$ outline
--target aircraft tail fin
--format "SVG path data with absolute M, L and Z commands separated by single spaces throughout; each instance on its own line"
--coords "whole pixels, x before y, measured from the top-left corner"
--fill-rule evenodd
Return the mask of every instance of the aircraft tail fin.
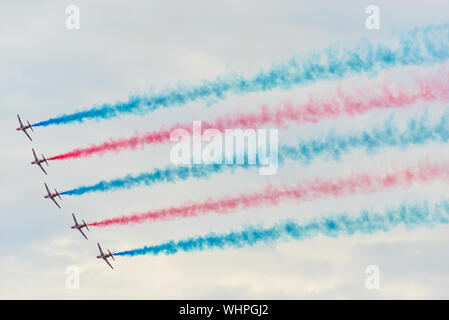
M 47 165 L 48 166 L 49 166 L 48 162 L 44 155 L 42 154 L 43 159 Z
M 54 189 L 56 193 L 60 200 L 62 200 L 62 199 L 59 193 L 56 189 Z
M 115 259 L 113 255 L 109 249 L 108 250 L 108 251 L 112 259 L 115 261 Z
M 27 123 L 29 126 L 29 127 L 32 131 L 33 133 L 34 131 L 34 130 L 32 126 L 29 122 L 28 120 Z
M 84 224 L 84 225 L 88 231 L 90 231 L 87 224 L 86 223 L 83 219 L 82 220 Z

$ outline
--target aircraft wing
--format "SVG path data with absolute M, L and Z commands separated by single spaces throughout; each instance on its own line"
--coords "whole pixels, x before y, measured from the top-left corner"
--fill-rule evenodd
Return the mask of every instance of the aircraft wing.
M 56 204 L 58 208 L 61 208 L 59 204 L 58 204 L 54 198 L 51 198 L 52 201 Z
M 88 238 L 87 237 L 83 232 L 81 228 L 77 229 L 79 230 L 81 234 L 85 237 L 86 241 Z
M 32 141 L 32 139 L 26 130 L 25 128 L 23 131 L 30 140 Z
M 103 252 L 98 242 L 97 244 L 101 255 L 103 255 Z
M 38 161 L 38 159 L 34 150 L 33 148 L 32 150 L 33 154 L 36 161 Z
M 72 213 L 72 216 L 74 220 L 76 226 L 77 225 L 78 225 L 75 215 Z
M 43 184 L 45 185 L 48 195 L 50 195 L 50 191 L 46 183 Z
M 21 128 L 22 126 L 23 128 L 23 125 L 19 115 L 17 113 L 18 120 Z
M 113 269 L 112 265 L 110 263 L 107 259 L 108 258 L 104 258 L 104 259 L 109 266 Z
M 47 173 L 43 167 L 42 166 L 40 162 L 38 165 L 45 174 L 47 175 Z

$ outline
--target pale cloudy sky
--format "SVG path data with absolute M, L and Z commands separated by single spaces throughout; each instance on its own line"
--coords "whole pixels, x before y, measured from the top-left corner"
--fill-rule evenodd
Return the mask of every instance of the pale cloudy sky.
M 437 144 L 400 150 L 386 150 L 372 157 L 357 151 L 339 161 L 320 161 L 308 166 L 290 162 L 273 177 L 259 176 L 255 170 L 203 180 L 76 197 L 63 197 L 62 211 L 43 198 L 45 182 L 61 190 L 106 179 L 163 167 L 169 163 L 170 146 L 151 146 L 143 150 L 50 164 L 48 178 L 31 165 L 31 147 L 49 156 L 80 146 L 180 122 L 205 119 L 244 108 L 251 111 L 261 104 L 274 105 L 282 101 L 304 101 L 311 91 L 319 94 L 332 87 L 333 83 L 323 83 L 286 92 L 278 91 L 230 98 L 207 107 L 202 103 L 192 103 L 184 107 L 158 111 L 142 117 L 128 116 L 108 121 L 36 129 L 33 144 L 16 131 L 16 112 L 33 122 L 103 103 L 126 99 L 130 94 L 145 93 L 181 83 L 192 83 L 232 72 L 250 74 L 301 53 L 335 43 L 350 43 L 362 38 L 382 39 L 412 27 L 447 22 L 449 4 L 446 0 L 412 1 L 273 1 L 168 1 L 0 1 L 0 148 L 0 298 L 108 298 L 145 298 L 152 299 L 277 298 L 296 299 L 321 298 L 449 298 L 448 226 L 408 230 L 399 228 L 386 233 L 335 238 L 318 237 L 305 241 L 163 256 L 117 257 L 114 271 L 95 258 L 97 241 L 110 250 L 123 250 L 206 233 L 232 231 L 253 223 L 270 225 L 283 218 L 304 218 L 344 211 L 357 213 L 360 208 L 382 209 L 406 200 L 437 200 L 449 195 L 447 184 L 440 182 L 408 189 L 340 199 L 328 199 L 304 203 L 287 202 L 278 206 L 232 213 L 224 216 L 212 214 L 192 219 L 90 230 L 88 242 L 70 228 L 72 211 L 87 221 L 247 191 L 258 190 L 267 184 L 296 183 L 307 177 L 344 175 L 357 168 L 362 171 L 417 161 L 426 156 L 449 159 L 449 147 Z M 382 123 L 389 115 L 376 112 L 366 116 L 294 128 L 281 132 L 281 140 L 289 141 L 299 137 L 319 135 L 332 129 L 343 132 Z M 371 3 L 380 7 L 381 30 L 370 31 L 365 28 L 365 9 Z M 71 3 L 80 7 L 81 30 L 65 29 L 65 7 Z M 380 290 L 368 290 L 365 286 L 367 265 L 377 265 L 380 270 Z M 80 272 L 80 290 L 66 289 L 66 267 L 76 265 Z M 398 118 L 407 119 L 420 111 L 420 105 L 397 113 Z M 363 76 L 343 81 L 349 86 L 363 80 Z M 431 112 L 441 114 L 446 106 L 434 105 Z M 391 76 L 401 77 L 402 70 L 391 70 Z

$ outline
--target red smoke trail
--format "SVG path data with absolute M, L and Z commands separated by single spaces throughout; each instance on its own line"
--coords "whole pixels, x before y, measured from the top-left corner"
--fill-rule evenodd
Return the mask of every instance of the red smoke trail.
M 419 102 L 449 102 L 449 73 L 440 71 L 427 78 L 415 78 L 412 84 L 389 87 L 385 84 L 374 83 L 369 86 L 354 90 L 351 94 L 347 94 L 340 88 L 333 97 L 325 99 L 310 98 L 306 104 L 296 105 L 292 103 L 286 103 L 277 109 L 271 110 L 265 106 L 261 106 L 258 111 L 245 113 L 241 112 L 220 117 L 213 122 L 202 121 L 202 131 L 210 128 L 214 128 L 222 132 L 226 129 L 247 128 L 255 128 L 270 124 L 280 127 L 286 127 L 288 122 L 292 122 L 300 124 L 317 122 L 324 119 L 334 119 L 343 115 L 351 116 L 363 114 L 371 110 L 395 108 L 409 106 Z M 192 124 L 176 124 L 170 128 L 142 134 L 137 134 L 131 138 L 110 139 L 102 143 L 83 148 L 79 148 L 50 158 L 47 160 L 61 160 L 86 157 L 96 154 L 102 154 L 106 152 L 117 152 L 127 149 L 133 150 L 140 146 L 169 142 L 170 134 L 174 129 L 183 128 L 192 134 Z
M 132 223 L 142 223 L 146 221 L 156 221 L 199 216 L 211 212 L 222 214 L 235 210 L 240 210 L 278 204 L 280 201 L 291 200 L 308 201 L 329 196 L 334 197 L 339 197 L 387 190 L 394 187 L 407 187 L 416 182 L 426 183 L 431 182 L 438 178 L 449 179 L 449 162 L 437 163 L 421 162 L 418 166 L 397 170 L 393 172 L 371 175 L 363 173 L 350 175 L 346 177 L 333 180 L 324 180 L 317 178 L 305 182 L 296 186 L 275 187 L 270 185 L 262 191 L 234 196 L 229 196 L 219 199 L 209 199 L 203 202 L 192 203 L 179 206 L 128 215 L 94 222 L 88 225 L 92 226 L 103 227 L 114 225 L 124 225 Z

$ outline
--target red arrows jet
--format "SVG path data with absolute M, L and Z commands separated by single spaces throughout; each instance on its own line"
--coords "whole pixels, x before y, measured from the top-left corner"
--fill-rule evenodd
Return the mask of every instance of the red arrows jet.
M 46 183 L 44 183 L 47 191 L 47 195 L 44 196 L 44 198 L 47 198 L 52 200 L 58 207 L 59 208 L 61 208 L 54 198 L 57 197 L 59 197 L 60 200 L 62 200 L 60 195 L 58 191 L 55 188 L 55 193 L 52 194 L 49 189 Z
M 100 243 L 97 243 L 100 253 L 101 254 L 95 257 L 99 259 L 104 259 L 105 262 L 113 269 L 112 265 L 111 265 L 107 259 L 107 258 L 111 257 L 115 262 L 115 259 L 113 255 L 108 248 L 108 254 L 104 254 L 99 244 Z
M 34 131 L 31 124 L 27 120 L 27 125 L 23 125 L 23 124 L 19 115 L 18 113 L 17 115 L 19 123 L 19 127 L 15 129 L 18 131 L 23 131 L 30 140 L 32 141 L 32 139 L 26 130 L 29 129 L 34 132 Z
M 34 150 L 33 148 L 32 150 L 34 157 L 35 160 L 31 162 L 31 164 L 35 164 L 39 166 L 43 172 L 47 175 L 47 173 L 44 169 L 41 164 L 45 162 L 47 165 L 48 167 L 49 165 L 47 161 L 47 160 L 43 154 L 42 155 L 42 159 L 38 159 Z
M 72 216 L 74 220 L 75 224 L 76 225 L 71 226 L 71 229 L 75 229 L 79 230 L 81 234 L 85 237 L 86 241 L 88 239 L 86 235 L 83 233 L 82 228 L 86 228 L 89 231 L 88 227 L 85 221 L 82 219 L 83 224 L 78 224 L 77 220 L 76 219 L 74 214 L 72 212 Z

